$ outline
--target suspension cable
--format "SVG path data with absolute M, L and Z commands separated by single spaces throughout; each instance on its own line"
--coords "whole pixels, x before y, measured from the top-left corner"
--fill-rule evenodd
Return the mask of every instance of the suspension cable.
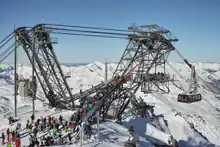
M 86 33 L 99 34 L 103 34 L 107 35 L 105 34 L 112 35 L 127 36 L 131 34 L 121 33 L 109 32 L 95 31 L 82 30 L 72 29 L 58 28 L 52 28 L 54 27 L 51 28 L 46 27 L 44 28 L 50 30 L 54 31 L 52 30 L 63 31 L 75 32 Z
M 85 26 L 71 25 L 56 24 L 42 24 L 45 25 L 56 26 L 65 27 L 80 28 L 90 29 L 101 30 L 115 31 L 122 32 L 133 32 L 135 31 L 120 29 L 114 29 L 99 27 L 91 27 Z
M 5 51 L 0 54 L 0 60 L 4 55 L 5 57 L 5 53 L 6 54 L 14 47 L 14 43 L 8 47 Z
M 11 33 L 3 39 L 0 43 L 1 44 L 2 43 L 10 37 L 13 33 L 14 32 Z
M 166 62 L 169 67 L 180 76 L 180 78 L 184 79 L 183 78 L 183 77 L 180 72 L 179 72 L 170 64 L 168 60 Z
M 72 33 L 58 32 L 53 31 L 53 32 L 50 33 L 57 34 L 69 35 L 78 36 L 85 36 L 89 37 L 87 36 L 94 37 L 109 38 L 123 39 L 127 40 L 129 38 L 123 37 L 112 36 L 104 35 L 96 35 L 86 34 Z
M 169 67 L 180 76 L 181 79 L 184 79 L 180 72 L 179 72 L 170 64 L 168 60 L 166 62 Z M 185 89 L 179 80 L 178 81 L 179 85 L 181 86 L 179 87 L 173 82 L 175 81 L 171 82 L 178 88 L 184 91 L 185 91 Z
M 0 46 L 0 49 L 6 45 L 6 44 L 14 38 L 14 35 L 12 36 L 5 42 Z
M 8 51 L 6 55 L 2 58 L 0 58 L 0 63 L 1 63 L 10 55 L 14 52 L 14 49 L 10 49 L 12 50 Z
M 181 53 L 180 52 L 180 51 L 175 48 L 176 49 L 174 49 L 178 56 L 183 60 L 185 60 L 185 59 Z

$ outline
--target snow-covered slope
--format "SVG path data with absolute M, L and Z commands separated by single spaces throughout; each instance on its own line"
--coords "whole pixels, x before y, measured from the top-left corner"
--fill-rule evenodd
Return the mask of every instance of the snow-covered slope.
M 176 99 L 178 94 L 183 92 L 171 83 L 170 88 L 171 92 L 168 94 L 155 93 L 145 94 L 140 91 L 135 95 L 143 97 L 146 102 L 155 106 L 154 119 L 152 120 L 142 118 L 128 117 L 124 119 L 125 123 L 124 125 L 128 127 L 129 125 L 133 124 L 136 134 L 142 136 L 142 138 L 146 144 L 146 139 L 150 142 L 157 144 L 167 144 L 168 138 L 172 135 L 178 142 L 179 146 L 206 146 L 210 144 L 220 145 L 220 95 L 212 92 L 220 93 L 220 64 L 214 63 L 194 63 L 197 72 L 203 80 L 199 79 L 199 90 L 202 94 L 203 100 L 200 102 L 189 104 L 178 103 Z M 71 67 L 62 66 L 64 74 L 71 72 L 71 77 L 67 79 L 73 93 L 78 93 L 80 89 L 84 90 L 90 88 L 104 80 L 105 65 L 99 62 L 95 62 L 85 66 Z M 0 113 L 4 115 L 13 111 L 14 104 L 13 99 L 13 70 L 10 66 L 4 65 L 0 71 Z M 166 70 L 169 74 L 174 75 L 175 79 L 180 81 L 181 85 L 187 89 L 190 72 L 187 66 L 181 63 L 170 63 L 180 74 L 180 75 L 173 71 L 173 69 L 168 66 Z M 18 97 L 19 114 L 26 113 L 32 109 L 31 103 L 31 99 Z M 23 76 L 25 78 L 30 78 L 31 74 L 31 67 L 25 66 L 18 66 L 18 74 Z M 124 129 L 117 130 L 117 124 L 113 123 L 107 123 L 102 126 L 117 132 L 126 132 Z M 111 77 L 117 65 L 115 64 L 108 64 L 108 77 Z M 37 111 L 43 109 L 43 102 L 36 100 Z M 38 97 L 45 98 L 41 88 L 38 89 Z M 118 134 L 123 141 L 123 136 L 128 136 L 128 134 L 116 133 L 116 137 Z M 113 143 L 113 145 L 119 146 L 120 144 Z M 105 142 L 112 139 L 109 138 Z

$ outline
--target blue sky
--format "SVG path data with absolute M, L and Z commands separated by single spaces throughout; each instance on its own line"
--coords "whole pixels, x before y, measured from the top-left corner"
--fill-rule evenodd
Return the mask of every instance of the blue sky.
M 125 29 L 134 23 L 138 25 L 155 24 L 171 30 L 174 35 L 180 40 L 174 44 L 183 54 L 187 58 L 192 61 L 219 61 L 220 49 L 220 38 L 218 35 L 220 32 L 219 28 L 220 24 L 220 0 L 165 0 L 112 0 L 34 0 L 1 0 L 0 11 L 0 40 L 1 40 L 14 29 L 14 23 L 16 27 L 26 25 L 30 25 L 31 26 L 42 22 L 90 26 L 95 26 Z M 56 52 L 60 62 L 80 62 L 103 61 L 107 58 L 111 61 L 118 61 L 120 58 L 127 44 L 126 40 L 81 37 L 56 35 L 58 39 L 58 44 L 54 46 Z M 19 62 L 27 62 L 21 48 L 19 51 Z M 174 61 L 179 61 L 179 58 L 173 54 L 169 60 Z M 8 61 L 12 60 L 12 57 L 7 60 Z

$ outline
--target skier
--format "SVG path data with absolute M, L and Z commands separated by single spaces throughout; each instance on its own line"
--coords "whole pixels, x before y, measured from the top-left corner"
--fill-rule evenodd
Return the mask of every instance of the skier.
M 93 97 L 92 102 L 92 108 L 96 103 L 96 97 Z
M 82 126 L 83 132 L 87 131 L 86 130 L 86 123 L 84 122 L 83 121 Z
M 78 113 L 76 115 L 76 122 L 78 122 L 79 121 L 81 116 L 80 115 L 80 111 L 78 111 Z
M 39 143 L 40 144 L 38 140 L 37 139 L 36 137 L 36 147 L 39 147 Z
M 30 124 L 29 120 L 27 120 L 26 125 L 26 130 L 28 130 L 29 126 L 29 122 Z
M 51 146 L 52 144 L 52 140 L 50 134 L 50 132 L 47 137 L 47 146 Z
M 37 128 L 35 127 L 33 131 L 34 137 L 36 137 L 38 132 Z
M 12 123 L 12 119 L 11 115 L 8 119 L 9 125 L 13 124 Z
M 68 130 L 68 128 L 65 124 L 64 128 L 64 132 L 67 132 Z
M 46 116 L 43 120 L 43 124 L 45 128 L 43 129 L 45 129 L 47 125 L 47 121 Z
M 2 133 L 2 145 L 6 144 L 5 143 L 5 136 L 3 131 Z
M 32 113 L 31 117 L 32 123 L 33 124 L 35 117 Z
M 8 142 L 7 145 L 7 147 L 12 147 L 11 142 Z
M 9 142 L 10 140 L 10 129 L 8 127 L 7 132 L 7 138 Z
M 32 134 L 32 129 L 33 127 L 30 123 L 29 130 L 29 134 Z
M 41 124 L 40 123 L 40 119 L 37 119 L 37 125 Z
M 51 119 L 50 122 L 51 129 L 52 129 L 55 122 L 54 119 Z
M 72 139 L 71 134 L 72 133 L 68 132 L 68 137 L 70 143 Z
M 13 129 L 12 134 L 12 142 L 16 141 L 15 140 L 15 131 Z
M 60 125 L 63 125 L 63 117 L 60 115 L 59 119 L 60 123 Z
M 63 140 L 61 132 L 58 137 L 59 137 L 59 141 L 58 141 L 60 145 L 63 145 L 64 141 Z
M 90 124 L 91 123 L 87 122 L 86 126 L 85 130 L 86 128 L 86 133 L 88 136 L 88 138 L 90 138 L 92 133 L 92 129 Z
M 89 112 L 92 108 L 92 105 L 93 104 L 89 103 L 87 105 L 87 109 Z
M 55 127 L 58 133 L 60 132 L 59 126 L 61 125 L 58 123 L 57 123 Z
M 19 138 L 17 138 L 15 142 L 15 146 L 17 147 L 21 147 L 21 142 Z
M 31 134 L 29 138 L 30 146 L 29 144 L 30 147 L 35 146 L 34 138 Z
M 71 124 L 73 123 L 69 122 L 68 127 L 69 130 L 71 128 Z
M 66 120 L 64 124 L 64 126 L 68 126 L 68 121 Z
M 54 141 L 56 136 L 56 132 L 55 128 L 53 128 L 50 133 L 52 138 L 53 138 Z

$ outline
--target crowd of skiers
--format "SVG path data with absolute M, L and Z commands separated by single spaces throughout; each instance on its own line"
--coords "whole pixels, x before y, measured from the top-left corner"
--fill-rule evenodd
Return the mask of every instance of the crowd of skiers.
M 69 141 L 70 142 L 72 138 L 71 135 L 74 132 L 79 131 L 76 126 L 82 125 L 81 124 L 81 118 L 80 120 L 81 115 L 85 114 L 91 110 L 99 100 L 99 94 L 101 93 L 97 93 L 96 97 L 95 95 L 91 100 L 84 101 L 86 100 L 82 100 L 80 104 L 81 105 L 80 110 L 75 113 L 71 116 L 69 120 L 64 120 L 62 116 L 58 118 L 52 117 L 41 117 L 35 120 L 35 118 L 33 114 L 31 117 L 31 121 L 27 119 L 26 128 L 26 133 L 28 132 L 29 133 L 30 147 L 35 146 L 39 147 L 40 146 L 61 145 Z M 17 123 L 16 129 L 14 130 L 7 129 L 6 134 L 2 133 L 2 144 L 8 143 L 7 144 L 7 146 L 10 147 L 12 143 L 16 143 L 15 144 L 16 147 L 21 147 L 20 132 L 21 128 L 21 124 Z M 86 122 L 83 128 L 84 129 L 84 133 L 88 135 L 88 137 L 90 137 L 92 133 L 91 122 L 89 121 L 87 122 Z M 118 76 L 116 77 L 115 77 L 112 84 L 115 86 L 120 83 L 120 81 L 125 79 L 125 77 L 123 76 Z M 9 125 L 10 125 L 16 121 L 13 117 L 9 117 Z M 62 134 L 63 132 L 67 134 L 68 141 L 64 139 Z M 130 73 L 126 78 L 131 78 L 131 77 Z M 7 134 L 7 143 L 5 139 Z
M 42 146 L 61 145 L 66 143 L 71 142 L 72 138 L 71 134 L 79 131 L 77 127 L 81 124 L 81 122 L 80 118 L 83 112 L 79 111 L 78 111 L 71 116 L 69 120 L 65 120 L 62 116 L 59 116 L 59 118 L 51 117 L 41 117 L 35 120 L 35 118 L 32 114 L 31 119 L 31 121 L 27 120 L 25 129 L 24 130 L 26 134 L 29 134 L 30 147 L 38 146 L 36 147 Z M 18 122 L 15 130 L 10 130 L 9 127 L 6 131 L 6 135 L 3 131 L 2 136 L 2 144 L 7 144 L 7 147 L 11 147 L 13 143 L 14 145 L 15 143 L 15 147 L 21 147 L 21 142 L 20 137 L 22 134 L 22 137 L 24 133 L 20 134 L 21 130 L 21 124 L 19 123 Z M 84 133 L 88 134 L 89 138 L 91 135 L 91 127 L 90 123 L 86 122 L 84 130 L 85 128 Z M 10 120 L 9 122 L 10 126 L 12 123 Z
M 126 80 L 126 81 L 131 79 L 132 77 L 132 75 L 130 74 L 125 75 L 127 76 L 121 75 L 122 76 L 119 75 L 115 76 L 112 83 L 115 88 L 121 81 Z
M 95 105 L 100 99 L 99 98 L 103 97 L 106 93 L 107 91 L 104 89 L 100 91 L 97 91 L 96 95 L 91 98 L 92 99 L 86 98 L 86 100 L 82 97 L 80 100 L 80 110 L 82 114 L 89 112 Z M 115 76 L 111 83 L 114 87 L 118 85 L 122 80 L 127 80 L 132 78 L 132 75 L 130 74 L 129 73 L 126 77 L 122 75 L 123 76 Z M 82 94 L 82 90 L 80 90 L 80 94 Z

